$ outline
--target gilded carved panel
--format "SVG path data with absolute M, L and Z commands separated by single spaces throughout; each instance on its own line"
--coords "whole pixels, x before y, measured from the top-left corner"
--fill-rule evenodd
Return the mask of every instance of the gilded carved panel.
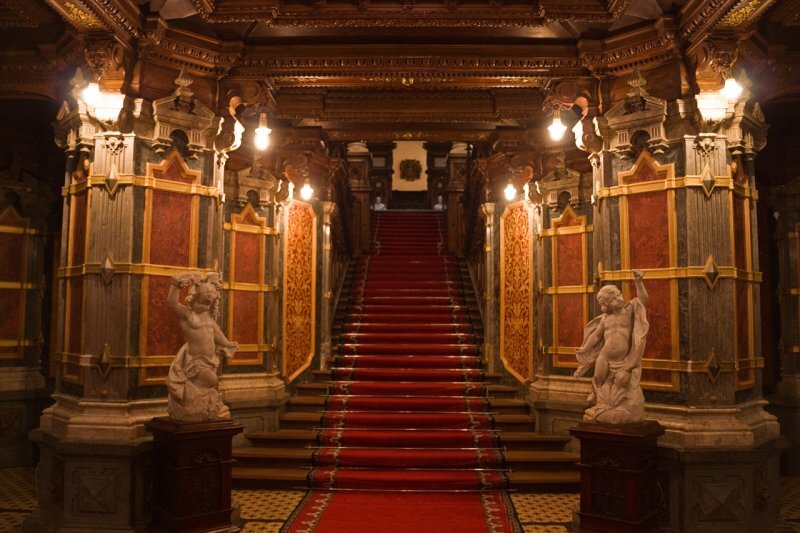
M 310 366 L 315 350 L 316 276 L 317 218 L 311 205 L 301 202 L 293 201 L 288 208 L 284 247 L 283 318 L 283 373 L 288 381 L 292 381 Z
M 500 224 L 501 241 L 500 246 L 500 357 L 507 370 L 523 383 L 532 377 L 532 362 L 534 315 L 533 300 L 533 246 L 532 213 L 527 201 L 523 201 L 507 206 L 501 217 Z

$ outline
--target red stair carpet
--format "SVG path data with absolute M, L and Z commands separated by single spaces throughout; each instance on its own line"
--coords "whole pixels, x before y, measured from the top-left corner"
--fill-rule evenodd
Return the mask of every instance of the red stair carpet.
M 360 259 L 336 355 L 331 366 L 331 382 L 313 456 L 314 466 L 307 478 L 312 490 L 284 527 L 284 531 L 343 532 L 507 532 L 522 531 L 505 491 L 508 483 L 502 451 L 493 426 L 480 354 L 465 307 L 455 258 L 446 251 L 446 220 L 441 212 L 390 211 L 372 215 L 373 238 L 371 254 Z

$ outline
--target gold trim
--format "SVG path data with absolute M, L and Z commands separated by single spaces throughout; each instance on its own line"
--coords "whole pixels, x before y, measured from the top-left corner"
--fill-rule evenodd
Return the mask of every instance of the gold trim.
M 124 274 L 139 275 L 169 276 L 186 271 L 194 271 L 204 275 L 214 271 L 213 269 L 201 269 L 194 267 L 182 266 L 160 265 L 145 263 L 114 263 L 114 275 Z M 89 275 L 102 275 L 102 263 L 88 263 L 73 267 L 62 267 L 57 270 L 57 278 L 64 279 Z M 269 287 L 274 287 L 271 285 L 265 285 Z
M 256 358 L 239 358 L 235 356 L 230 362 L 231 366 L 239 366 L 255 364 L 261 365 L 264 361 L 264 353 L 256 348 L 264 345 L 264 293 L 275 291 L 276 287 L 263 283 L 247 283 L 235 281 L 236 265 L 236 249 L 237 233 L 244 233 L 258 236 L 258 266 L 257 279 L 263 281 L 266 274 L 266 240 L 267 220 L 256 213 L 253 207 L 248 202 L 240 212 L 231 215 L 232 222 L 223 224 L 225 228 L 229 233 L 230 244 L 229 259 L 229 282 L 224 286 L 228 292 L 228 311 L 227 330 L 229 338 L 233 338 L 235 310 L 235 294 L 229 291 L 257 292 L 257 344 L 241 344 L 237 353 L 256 353 Z M 246 220 L 252 220 L 252 223 L 245 223 Z
M 691 185 L 694 179 L 698 186 L 702 186 L 699 179 L 675 178 L 675 167 L 673 163 L 661 164 L 647 152 L 643 151 L 631 169 L 617 173 L 620 185 L 599 190 L 599 196 L 619 196 L 620 250 L 621 267 L 619 271 L 599 273 L 600 280 L 629 281 L 633 280 L 630 251 L 631 247 L 630 232 L 629 197 L 638 193 L 663 191 L 665 194 L 667 217 L 669 268 L 638 269 L 645 272 L 648 279 L 669 279 L 670 309 L 670 361 L 680 362 L 680 330 L 678 296 L 678 278 L 696 276 L 678 275 L 680 273 L 688 274 L 695 271 L 695 267 L 677 267 L 677 230 L 675 189 Z M 652 167 L 657 175 L 666 172 L 666 178 L 628 185 L 624 183 L 627 178 L 635 177 L 645 165 Z M 677 391 L 681 388 L 678 374 L 673 373 L 669 384 L 642 381 L 643 385 L 661 390 Z M 632 297 L 630 283 L 624 283 L 622 289 L 625 299 Z M 644 366 L 643 361 L 643 369 L 656 370 Z
M 544 287 L 540 289 L 542 294 L 552 295 L 565 294 L 593 294 L 596 289 L 592 286 L 552 286 L 550 287 Z
M 218 196 L 217 188 L 196 183 L 189 184 L 156 178 L 152 176 L 118 175 L 119 177 L 113 188 L 113 195 L 123 186 L 131 186 L 146 189 L 150 189 L 189 195 L 205 196 L 209 197 Z M 112 196 L 112 188 L 109 188 L 105 176 L 91 176 L 85 180 L 62 187 L 61 196 L 72 196 L 94 188 L 103 188 Z
M 684 267 L 640 269 L 647 274 L 647 279 L 656 279 L 660 280 L 671 279 L 705 278 L 705 266 L 690 266 Z M 749 272 L 730 266 L 718 266 L 719 272 L 719 279 L 723 278 L 732 279 L 756 283 L 760 283 L 763 276 L 761 272 Z M 631 268 L 612 271 L 601 271 L 599 274 L 601 281 L 633 281 L 633 276 Z
M 279 235 L 278 229 L 274 227 L 266 227 L 268 226 L 258 227 L 253 225 L 236 223 L 225 222 L 223 226 L 226 231 L 254 234 L 270 235 L 275 236 Z
M 36 346 L 38 343 L 38 341 L 27 339 L 18 339 L 0 339 L 0 347 L 4 348 L 13 347 L 25 347 Z
M 575 214 L 576 217 L 583 219 L 583 225 L 577 226 L 567 226 L 555 228 L 542 229 L 538 234 L 542 237 L 549 237 L 561 235 L 581 234 L 593 232 L 593 224 L 586 225 L 585 222 L 586 216 L 579 216 Z M 564 216 L 560 217 L 553 221 L 553 225 Z M 567 209 L 572 209 L 570 205 Z
M 0 233 L 13 234 L 38 235 L 46 234 L 45 232 L 32 228 L 28 227 L 24 227 L 5 225 L 0 225 Z
M 0 281 L 0 290 L 30 290 L 41 289 L 44 285 L 41 283 L 26 282 L 18 281 Z M 23 276 L 25 276 L 27 272 L 23 271 Z M 27 260 L 27 257 L 24 258 Z

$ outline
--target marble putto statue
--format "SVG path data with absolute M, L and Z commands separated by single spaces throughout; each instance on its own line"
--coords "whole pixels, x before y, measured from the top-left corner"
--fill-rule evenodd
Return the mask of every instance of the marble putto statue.
M 238 343 L 228 340 L 217 323 L 222 285 L 219 273 L 211 273 L 203 278 L 195 273 L 181 273 L 173 276 L 167 299 L 168 305 L 180 320 L 180 327 L 187 339 L 172 363 L 167 378 L 168 396 L 168 414 L 173 420 L 194 422 L 230 418 L 230 410 L 221 400 L 218 390 L 220 355 L 231 357 L 239 347 Z M 183 304 L 178 300 L 182 288 L 189 288 L 189 293 Z
M 633 271 L 637 297 L 626 303 L 619 289 L 612 285 L 603 286 L 596 294 L 602 313 L 586 325 L 582 347 L 575 349 L 579 366 L 574 376 L 583 376 L 593 367 L 592 391 L 587 399 L 593 405 L 585 411 L 584 420 L 616 424 L 640 422 L 644 417 L 644 398 L 640 384 L 642 361 L 649 326 L 645 307 L 648 303 L 648 295 L 642 281 L 643 275 L 642 271 Z
M 443 211 L 447 209 L 447 207 L 443 202 L 443 198 L 440 194 L 437 198 L 437 202 L 438 203 L 434 204 L 433 209 L 437 211 Z

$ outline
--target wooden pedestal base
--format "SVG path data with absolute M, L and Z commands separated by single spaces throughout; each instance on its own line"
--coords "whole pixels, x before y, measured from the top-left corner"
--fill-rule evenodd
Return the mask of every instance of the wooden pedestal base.
M 657 531 L 656 470 L 657 440 L 666 430 L 655 421 L 643 421 L 636 424 L 617 425 L 597 423 L 581 423 L 569 429 L 570 433 L 580 440 L 581 447 L 579 467 L 581 471 L 580 532 L 629 533 L 644 533 Z
M 166 417 L 160 417 L 146 423 L 146 427 L 154 436 L 153 511 L 152 532 L 176 533 L 193 532 L 219 532 L 232 533 L 240 530 L 231 524 L 231 470 L 233 461 L 231 457 L 232 437 L 243 430 L 243 426 L 231 420 L 224 420 L 192 423 L 175 421 Z

